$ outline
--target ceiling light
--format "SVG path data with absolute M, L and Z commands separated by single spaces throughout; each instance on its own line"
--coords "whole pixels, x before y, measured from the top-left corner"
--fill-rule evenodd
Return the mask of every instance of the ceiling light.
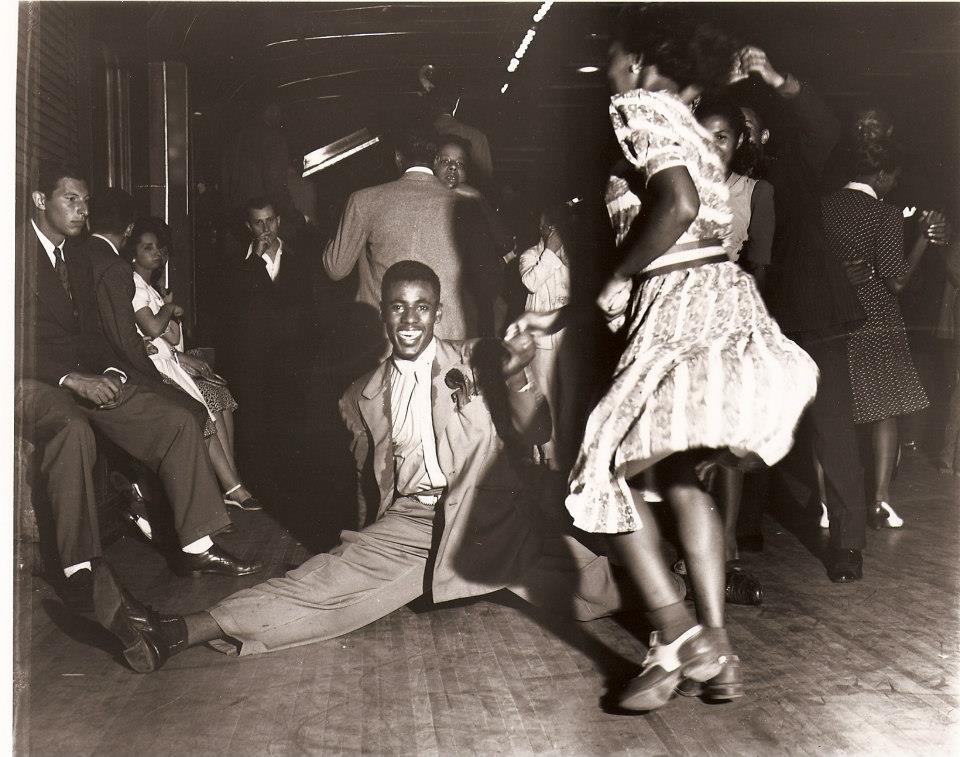
M 592 73 L 596 73 L 600 70 L 598 66 L 589 65 L 587 66 L 583 66 L 578 68 L 577 70 L 579 73 L 583 73 L 587 74 Z
M 506 92 L 509 86 L 509 83 L 504 83 L 500 91 L 502 95 Z
M 512 73 L 516 70 L 519 65 L 519 60 L 516 58 L 512 58 L 507 68 L 508 72 Z

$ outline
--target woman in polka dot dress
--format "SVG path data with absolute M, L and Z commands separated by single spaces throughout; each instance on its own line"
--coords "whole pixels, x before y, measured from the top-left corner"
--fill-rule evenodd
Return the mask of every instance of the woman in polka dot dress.
M 921 223 L 921 235 L 905 258 L 903 253 L 904 233 L 902 212 L 880 199 L 894 188 L 901 168 L 898 152 L 887 135 L 860 134 L 852 151 L 852 181 L 823 200 L 824 226 L 830 248 L 850 270 L 860 302 L 867 315 L 865 322 L 849 336 L 848 351 L 855 423 L 871 426 L 874 458 L 874 498 L 869 521 L 874 528 L 903 526 L 903 522 L 890 505 L 889 487 L 897 451 L 897 417 L 924 409 L 930 404 L 913 363 L 897 295 L 905 287 L 931 239 L 939 240 L 947 231 L 941 214 L 926 214 Z

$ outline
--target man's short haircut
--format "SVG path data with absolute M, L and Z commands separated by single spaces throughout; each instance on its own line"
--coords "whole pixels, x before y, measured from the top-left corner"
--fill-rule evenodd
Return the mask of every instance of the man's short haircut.
M 260 210 L 269 207 L 277 214 L 277 207 L 270 197 L 264 196 L 257 196 L 248 199 L 244 205 L 244 219 L 248 221 L 251 210 Z
M 93 194 L 90 204 L 90 228 L 93 233 L 102 233 L 123 234 L 136 217 L 136 210 L 134 198 L 126 191 L 116 188 L 108 188 Z
M 421 262 L 410 260 L 404 260 L 391 265 L 384 274 L 381 285 L 381 301 L 386 302 L 388 292 L 391 286 L 397 283 L 419 282 L 428 284 L 433 287 L 439 301 L 441 290 L 440 281 L 433 269 Z
M 420 166 L 432 168 L 438 150 L 437 141 L 437 136 L 431 128 L 424 127 L 407 130 L 399 134 L 396 141 L 396 148 L 400 153 L 405 167 Z
M 62 178 L 72 178 L 87 182 L 85 169 L 75 163 L 46 160 L 38 162 L 35 173 L 35 182 L 32 189 L 43 193 L 48 197 L 53 193 Z

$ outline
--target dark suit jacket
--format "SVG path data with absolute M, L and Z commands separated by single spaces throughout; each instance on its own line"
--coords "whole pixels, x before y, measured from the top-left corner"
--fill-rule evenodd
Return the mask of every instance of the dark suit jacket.
M 83 282 L 72 288 L 83 332 L 102 335 L 110 349 L 109 359 L 112 365 L 123 370 L 131 382 L 156 387 L 162 383 L 162 376 L 147 355 L 142 337 L 138 334 L 132 303 L 135 290 L 131 265 L 117 254 L 105 240 L 92 236 L 70 248 L 68 266 L 72 276 L 82 277 Z
M 768 306 L 784 332 L 828 336 L 846 333 L 864 318 L 855 291 L 838 259 L 829 250 L 822 225 L 820 201 L 824 168 L 839 137 L 839 123 L 824 103 L 804 84 L 799 93 L 791 98 L 778 98 L 784 110 L 783 128 L 774 135 L 780 146 L 779 156 L 772 164 L 765 178 L 774 186 L 776 225 L 771 266 L 768 275 Z
M 18 246 L 19 254 L 16 299 L 17 377 L 36 379 L 56 386 L 63 376 L 72 372 L 102 373 L 108 367 L 124 368 L 111 362 L 112 350 L 97 330 L 82 330 L 76 295 L 72 302 L 67 296 L 32 226 L 28 224 L 22 231 Z M 84 266 L 76 263 L 73 246 L 68 241 L 64 253 L 73 293 L 79 293 L 90 286 L 84 283 Z
M 312 273 L 306 258 L 284 240 L 278 274 L 275 280 L 271 280 L 262 257 L 254 256 L 244 259 L 246 249 L 228 276 L 229 325 L 232 360 L 249 363 L 295 358 L 299 350 L 316 341 L 313 333 L 315 329 Z M 250 366 L 233 366 L 243 369 Z
M 124 371 L 129 382 L 145 386 L 190 411 L 200 423 L 206 415 L 204 407 L 179 389 L 165 384 L 146 354 L 142 340 L 137 333 L 132 308 L 133 284 L 131 267 L 98 238 L 77 243 L 68 240 L 64 252 L 73 298 L 68 298 L 32 226 L 27 225 L 19 248 L 23 253 L 18 284 L 17 325 L 17 377 L 37 379 L 56 386 L 63 376 L 72 372 L 100 374 L 110 367 Z

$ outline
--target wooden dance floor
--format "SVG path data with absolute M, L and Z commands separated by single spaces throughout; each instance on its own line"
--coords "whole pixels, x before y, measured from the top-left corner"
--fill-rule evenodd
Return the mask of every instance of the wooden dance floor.
M 117 649 L 95 624 L 68 616 L 45 583 L 21 576 L 26 611 L 19 616 L 28 662 L 14 682 L 23 702 L 16 725 L 20 755 L 400 755 L 446 757 L 461 755 L 617 755 L 956 754 L 958 725 L 958 490 L 954 480 L 913 459 L 896 480 L 894 500 L 907 525 L 902 530 L 869 533 L 863 582 L 834 586 L 812 550 L 822 547 L 823 535 L 768 517 L 765 523 L 766 550 L 747 559 L 766 587 L 763 607 L 729 607 L 729 632 L 745 664 L 748 697 L 723 706 L 676 698 L 656 714 L 637 716 L 605 711 L 603 700 L 608 680 L 634 671 L 646 652 L 636 617 L 557 627 L 505 596 L 437 608 L 407 608 L 343 638 L 240 661 L 204 647 L 186 650 L 153 675 L 134 674 L 117 663 Z M 126 537 L 109 547 L 108 558 L 136 594 L 163 611 L 196 610 L 253 580 L 175 578 L 153 550 Z M 275 574 L 309 554 L 266 513 L 240 513 L 237 533 L 223 542 L 244 556 L 267 556 Z M 313 513 L 315 525 L 329 543 L 329 513 Z

